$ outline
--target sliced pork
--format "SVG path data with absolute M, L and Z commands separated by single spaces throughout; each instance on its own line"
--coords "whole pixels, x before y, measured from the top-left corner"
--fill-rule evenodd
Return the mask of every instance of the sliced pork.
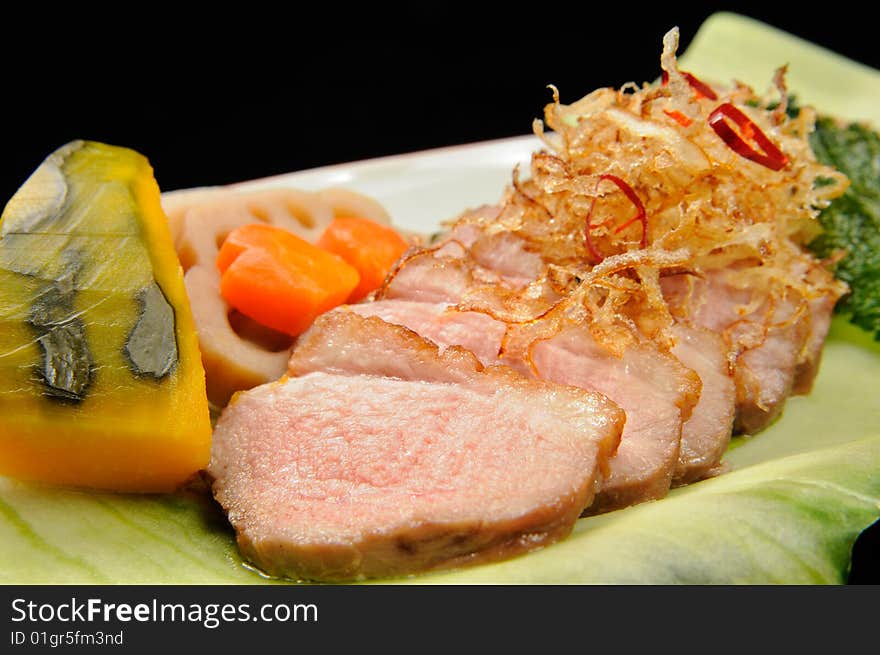
M 690 417 L 683 425 L 680 453 L 672 481 L 677 485 L 691 483 L 718 472 L 724 452 L 728 447 L 733 427 L 736 397 L 734 380 L 729 370 L 726 344 L 719 334 L 704 329 L 689 327 L 679 323 L 672 327 L 675 343 L 672 352 L 684 365 L 691 369 L 701 378 L 701 390 L 699 399 Z
M 434 303 L 397 299 L 399 300 L 382 300 L 349 306 L 345 308 L 362 316 L 376 316 L 389 323 L 406 327 L 434 343 L 442 349 L 453 345 L 462 347 L 474 354 L 483 365 L 490 365 L 497 362 L 502 341 L 507 326 L 484 313 L 473 311 L 458 311 L 453 304 L 442 302 Z
M 242 554 L 270 575 L 328 581 L 397 575 L 500 558 L 528 551 L 566 536 L 583 509 L 590 504 L 600 477 L 600 465 L 618 445 L 624 416 L 616 406 L 601 395 L 574 388 L 527 379 L 504 367 L 483 368 L 469 352 L 458 348 L 439 350 L 407 329 L 350 312 L 334 312 L 318 320 L 295 349 L 290 364 L 292 377 L 242 393 L 222 413 L 215 429 L 210 473 L 214 492 L 236 530 Z
M 401 298 L 426 302 L 446 302 L 463 297 L 469 289 L 478 284 L 494 286 L 501 283 L 501 277 L 496 275 L 484 280 L 476 278 L 472 269 L 463 258 L 464 252 L 463 248 L 457 244 L 449 244 L 436 251 L 428 249 L 407 256 L 399 263 L 392 280 L 379 291 L 378 298 Z
M 534 284 L 544 266 L 539 255 L 528 250 L 521 238 L 506 232 L 484 235 L 475 226 L 466 224 L 446 235 L 433 247 L 412 251 L 399 262 L 397 268 L 376 295 L 379 300 L 399 299 L 426 302 L 455 304 L 461 309 L 477 309 L 508 320 L 521 320 L 529 316 L 539 314 L 560 297 L 549 284 Z
M 586 324 L 549 339 L 536 339 L 537 346 L 502 352 L 508 324 L 481 312 L 456 310 L 455 303 L 476 292 L 494 273 L 507 289 L 528 287 L 537 271 L 534 257 L 513 234 L 481 236 L 467 225 L 453 233 L 457 238 L 435 251 L 426 251 L 402 264 L 397 276 L 387 286 L 391 298 L 349 308 L 363 315 L 374 315 L 408 328 L 442 347 L 461 346 L 475 353 L 485 365 L 497 359 L 529 376 L 600 392 L 624 409 L 627 417 L 620 448 L 610 464 L 610 472 L 588 513 L 600 513 L 665 496 L 674 477 L 696 477 L 718 464 L 715 449 L 730 436 L 728 415 L 732 412 L 732 400 L 707 398 L 702 411 L 695 417 L 694 430 L 702 423 L 713 425 L 710 434 L 693 435 L 685 452 L 687 463 L 680 463 L 683 423 L 689 419 L 700 396 L 700 376 L 654 344 L 645 340 L 619 357 L 597 343 Z M 496 298 L 502 298 L 505 292 L 495 283 Z M 540 331 L 538 324 L 530 323 L 526 330 Z M 420 284 L 428 285 L 430 294 L 420 289 Z M 504 267 L 503 273 L 489 267 Z
M 628 348 L 620 358 L 598 344 L 587 329 L 572 329 L 551 339 L 538 341 L 528 355 L 522 352 L 507 352 L 500 361 L 528 375 L 601 393 L 624 409 L 627 417 L 620 447 L 610 464 L 610 476 L 604 483 L 589 513 L 597 513 L 664 496 L 668 491 L 674 474 L 691 475 L 716 465 L 720 454 L 716 450 L 729 434 L 733 398 L 716 399 L 709 395 L 694 426 L 710 424 L 711 433 L 692 436 L 686 453 L 687 463 L 679 466 L 679 454 L 683 423 L 691 414 L 700 394 L 700 378 L 675 358 L 648 342 Z M 375 316 L 410 329 L 441 347 L 460 346 L 472 351 L 485 365 L 499 360 L 507 325 L 479 312 L 463 312 L 446 303 L 428 303 L 398 299 L 372 302 L 340 310 Z M 298 371 L 295 354 L 291 366 Z M 707 357 L 724 355 L 713 351 Z
M 834 308 L 838 297 L 825 295 L 814 298 L 808 301 L 809 318 L 808 323 L 808 335 L 805 349 L 795 371 L 793 386 L 793 393 L 803 395 L 810 393 L 816 376 L 818 372 L 825 340 L 830 328 Z
M 467 248 L 468 255 L 478 266 L 501 275 L 512 286 L 525 286 L 540 276 L 546 266 L 539 253 L 530 251 L 523 240 L 511 232 L 503 231 L 486 234 L 477 225 L 465 222 L 458 225 L 446 238 L 451 241 L 457 241 Z M 485 217 L 497 214 L 500 208 L 496 207 L 486 207 L 466 215 L 468 220 L 472 220 L 477 216 Z
M 550 339 L 536 343 L 531 351 L 531 364 L 542 379 L 599 391 L 620 406 L 626 413 L 626 423 L 618 451 L 610 462 L 610 472 L 587 514 L 596 514 L 663 497 L 668 491 L 679 460 L 682 425 L 690 416 L 700 394 L 700 380 L 694 372 L 684 366 L 674 357 L 663 353 L 649 343 L 631 346 L 618 358 L 594 340 L 586 328 L 569 329 Z
M 811 333 L 811 312 L 803 304 L 786 298 L 772 299 L 767 292 L 742 287 L 736 282 L 737 270 L 709 271 L 703 276 L 677 275 L 662 279 L 664 290 L 676 313 L 684 320 L 722 335 L 730 348 L 736 388 L 735 432 L 752 434 L 762 430 L 781 413 L 787 398 L 794 390 L 798 369 L 806 360 L 804 356 Z M 822 329 L 817 324 L 816 333 Z

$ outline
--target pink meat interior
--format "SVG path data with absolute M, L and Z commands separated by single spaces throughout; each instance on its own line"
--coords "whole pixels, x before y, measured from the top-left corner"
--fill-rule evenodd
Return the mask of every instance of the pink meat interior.
M 571 495 L 583 494 L 595 474 L 596 444 L 587 420 L 560 421 L 558 412 L 543 412 L 541 401 L 509 387 L 496 394 L 456 384 L 314 373 L 249 392 L 236 403 L 235 411 L 226 413 L 218 426 L 214 452 L 213 475 L 227 473 L 223 500 L 234 523 L 241 520 L 296 540 L 335 542 L 357 540 L 371 525 L 391 529 L 426 521 L 433 523 L 479 519 L 508 519 L 534 510 L 535 506 L 571 502 Z

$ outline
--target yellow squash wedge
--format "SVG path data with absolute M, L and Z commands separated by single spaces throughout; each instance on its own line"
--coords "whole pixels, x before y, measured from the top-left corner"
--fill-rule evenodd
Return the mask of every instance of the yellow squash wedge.
M 161 209 L 159 189 L 147 159 L 133 150 L 77 140 L 52 153 L 9 201 L 0 219 L 0 474 L 28 480 L 121 491 L 158 492 L 173 490 L 206 465 L 210 451 L 211 426 L 197 336 L 166 217 Z

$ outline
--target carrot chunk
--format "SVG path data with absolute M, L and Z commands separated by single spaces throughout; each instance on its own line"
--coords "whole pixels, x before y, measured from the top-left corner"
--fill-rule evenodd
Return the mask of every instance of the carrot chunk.
M 318 246 L 341 257 L 360 273 L 360 282 L 348 299 L 349 302 L 357 302 L 380 286 L 396 261 L 410 246 L 394 229 L 367 219 L 355 217 L 337 217 L 330 224 L 317 242 Z
M 216 259 L 216 264 L 221 273 L 220 291 L 224 299 L 238 311 L 265 326 L 295 336 L 307 329 L 317 316 L 345 302 L 360 281 L 358 271 L 338 256 L 320 248 L 284 229 L 264 224 L 249 224 L 233 230 L 225 240 Z

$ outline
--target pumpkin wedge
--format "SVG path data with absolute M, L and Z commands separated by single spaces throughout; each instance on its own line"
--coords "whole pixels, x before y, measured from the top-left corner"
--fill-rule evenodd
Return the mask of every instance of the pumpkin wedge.
M 134 150 L 77 140 L 52 153 L 9 201 L 0 219 L 0 474 L 35 481 L 120 491 L 157 492 L 173 490 L 208 463 L 211 431 L 204 376 L 195 329 L 180 268 L 149 161 Z

